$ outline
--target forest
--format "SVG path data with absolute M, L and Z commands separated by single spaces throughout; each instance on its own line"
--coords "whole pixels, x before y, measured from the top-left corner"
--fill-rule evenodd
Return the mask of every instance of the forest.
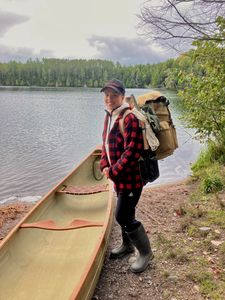
M 155 87 L 165 87 L 171 89 L 176 89 L 178 84 L 178 75 L 180 70 L 183 69 L 187 70 L 190 66 L 188 54 L 182 54 L 176 59 L 170 59 L 162 63 L 141 65 L 124 66 L 119 63 L 115 63 L 111 61 L 103 60 L 85 60 L 77 59 L 73 60 L 63 59 L 49 59 L 45 58 L 41 60 L 29 60 L 25 63 L 13 61 L 6 63 L 0 63 L 0 86 L 37 86 L 60 87 L 100 87 L 108 80 L 112 78 L 117 78 L 123 81 L 127 88 L 139 88 L 152 86 Z

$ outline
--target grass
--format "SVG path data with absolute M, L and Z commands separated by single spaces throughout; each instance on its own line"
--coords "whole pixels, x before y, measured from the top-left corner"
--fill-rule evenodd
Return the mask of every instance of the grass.
M 180 263 L 188 262 L 189 261 L 189 257 L 187 251 L 184 249 L 178 247 L 175 247 L 167 249 L 166 254 L 165 252 L 165 256 L 167 259 L 171 259 L 175 260 Z
M 181 212 L 180 230 L 187 234 L 190 240 L 189 246 L 192 250 L 192 255 L 188 256 L 189 262 L 186 273 L 186 277 L 199 287 L 200 292 L 204 298 L 214 300 L 221 300 L 225 299 L 225 236 L 224 232 L 225 226 L 225 145 L 219 146 L 214 143 L 210 143 L 207 149 L 202 152 L 198 160 L 192 167 L 193 175 L 193 179 L 197 188 L 192 194 L 188 202 L 182 205 L 179 209 Z M 173 249 L 170 253 L 170 257 L 174 259 L 179 256 Z M 224 242 L 218 246 L 213 245 L 212 240 Z M 206 232 L 200 230 L 201 227 L 208 227 L 211 229 Z
M 224 268 L 225 268 L 225 241 L 219 248 L 220 262 L 221 266 Z
M 221 227 L 223 229 L 225 229 L 225 211 L 221 210 L 210 210 L 209 212 L 208 210 L 207 217 L 207 224 L 210 225 L 217 225 Z
M 207 298 L 213 300 L 221 300 L 225 299 L 225 273 L 223 270 L 225 267 L 225 242 L 218 247 L 214 247 L 211 240 L 220 240 L 221 236 L 220 232 L 222 232 L 225 225 L 225 218 L 224 211 L 210 211 L 201 218 L 197 220 L 192 224 L 188 227 L 188 234 L 193 240 L 191 244 L 191 247 L 193 251 L 192 264 L 189 268 L 189 270 L 186 275 L 192 281 L 199 286 L 200 293 Z M 199 228 L 202 225 L 211 227 L 216 228 L 216 231 L 213 229 L 209 231 L 206 236 L 200 233 Z M 214 270 L 220 272 L 214 274 Z M 202 256 L 204 252 L 206 259 Z M 210 262 L 212 259 L 212 263 Z
M 171 273 L 177 272 L 178 284 L 182 284 L 182 280 L 189 280 L 190 287 L 196 285 L 203 299 L 218 300 L 225 300 L 225 201 L 225 147 L 219 147 L 214 144 L 210 144 L 209 148 L 204 151 L 193 167 L 193 192 L 187 201 L 174 208 L 179 221 L 177 232 L 181 233 L 171 237 L 161 233 L 157 235 L 156 241 L 158 250 L 157 253 L 157 258 L 161 260 L 166 269 L 162 269 L 162 276 L 165 280 L 170 277 Z M 209 227 L 209 230 L 202 230 L 201 227 Z M 171 292 L 164 297 L 168 296 L 171 299 Z
M 192 166 L 192 170 L 196 176 L 204 170 L 205 170 L 209 167 L 215 164 L 224 165 L 225 163 L 225 145 L 220 145 L 212 141 L 210 141 L 207 146 L 207 148 L 202 151 L 201 152 L 198 159 Z
M 224 186 L 224 183 L 221 175 L 216 175 L 208 173 L 203 179 L 201 185 L 202 185 L 201 187 L 204 193 L 208 193 L 217 192 L 223 190 Z M 213 172 L 212 170 L 211 172 Z
M 199 236 L 199 232 L 198 227 L 194 225 L 191 225 L 189 226 L 187 231 L 189 236 L 192 237 L 198 237 Z
M 185 246 L 177 244 L 177 241 L 167 239 L 164 235 L 160 234 L 158 234 L 157 239 L 157 241 L 156 241 L 158 245 L 161 249 L 161 258 L 164 259 L 170 259 L 174 260 L 179 263 L 181 263 L 188 262 L 189 260 L 188 251 L 183 247 Z
M 195 261 L 195 263 L 190 266 L 189 270 L 186 275 L 187 279 L 191 280 L 192 281 L 199 286 L 199 289 L 202 295 L 206 297 L 207 299 L 216 300 L 223 300 L 225 296 L 225 282 L 223 278 L 219 278 L 214 275 L 214 273 L 209 271 L 209 267 L 207 261 L 202 258 L 200 259 Z
M 225 170 L 224 166 L 225 162 L 225 145 L 219 145 L 212 141 L 208 143 L 208 147 L 200 153 L 198 160 L 192 165 L 192 169 L 194 178 L 200 180 L 201 189 L 205 194 L 218 192 L 224 190 L 225 186 Z
M 179 231 L 182 231 L 183 232 L 188 230 L 191 226 L 192 222 L 192 218 L 189 216 L 185 216 L 181 219 L 180 223 L 180 227 Z

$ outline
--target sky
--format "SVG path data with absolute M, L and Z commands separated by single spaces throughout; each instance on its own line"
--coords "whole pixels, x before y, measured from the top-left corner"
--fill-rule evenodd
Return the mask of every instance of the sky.
M 33 59 L 47 57 L 77 59 L 105 59 L 120 63 L 124 65 L 154 63 L 167 60 L 171 55 L 140 35 L 140 30 L 137 29 L 138 21 L 137 15 L 144 0 L 0 0 L 0 62 L 6 62 L 13 60 L 21 61 L 25 62 L 29 58 Z

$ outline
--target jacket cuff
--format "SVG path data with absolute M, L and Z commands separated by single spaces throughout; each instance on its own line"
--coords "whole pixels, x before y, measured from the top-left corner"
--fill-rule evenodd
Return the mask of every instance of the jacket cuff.
M 101 165 L 100 163 L 100 169 L 101 173 L 107 166 L 108 168 L 107 164 L 102 165 L 104 164 Z

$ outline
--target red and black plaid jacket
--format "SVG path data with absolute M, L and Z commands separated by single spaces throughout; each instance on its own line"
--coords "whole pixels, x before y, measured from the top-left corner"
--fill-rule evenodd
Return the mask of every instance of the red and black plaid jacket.
M 103 137 L 103 141 L 102 154 L 100 166 L 102 171 L 105 167 L 109 167 L 109 178 L 114 182 L 116 191 L 118 192 L 126 190 L 130 190 L 140 188 L 144 185 L 141 179 L 138 164 L 138 159 L 139 159 L 143 149 L 143 140 L 141 128 L 139 126 L 139 122 L 137 118 L 131 113 L 126 116 L 124 120 L 124 138 L 120 131 L 119 124 L 119 119 L 121 119 L 126 109 L 124 109 L 119 115 L 114 124 L 108 135 L 109 153 L 111 164 L 109 163 L 107 155 L 105 146 L 108 123 L 110 116 L 108 112 L 106 116 L 104 124 Z

